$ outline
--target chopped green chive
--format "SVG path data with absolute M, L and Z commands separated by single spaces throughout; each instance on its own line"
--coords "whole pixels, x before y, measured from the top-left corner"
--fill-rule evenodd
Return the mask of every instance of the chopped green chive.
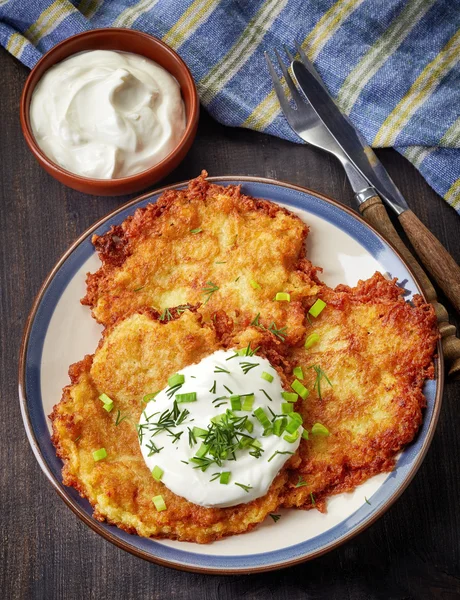
M 251 485 L 246 485 L 239 483 L 235 482 L 235 485 L 241 487 L 245 492 L 249 493 L 249 490 L 253 488 L 252 487 Z
M 241 397 L 237 395 L 233 396 L 230 396 L 231 409 L 234 410 L 241 410 Z
M 77 442 L 78 442 L 81 437 L 81 433 L 78 437 L 73 440 L 75 444 Z
M 105 448 L 101 448 L 101 449 L 94 451 L 92 455 L 95 462 L 97 462 L 106 458 L 107 457 L 107 453 Z
M 273 433 L 278 437 L 280 437 L 283 432 L 284 432 L 286 424 L 286 419 L 284 418 L 279 418 L 274 421 L 273 426 Z
M 298 366 L 294 368 L 293 371 L 294 376 L 298 379 L 304 379 L 304 376 L 302 368 L 299 366 Z
M 268 429 L 271 425 L 271 423 L 262 407 L 259 407 L 254 411 L 254 415 L 260 423 L 264 429 Z
M 157 511 L 160 512 L 164 511 L 167 507 L 162 495 L 158 495 L 154 497 L 153 496 L 152 500 L 154 504 Z
M 282 409 L 282 413 L 284 414 L 288 414 L 293 412 L 294 408 L 292 403 L 282 403 L 281 407 Z
M 270 513 L 270 517 L 272 518 L 275 523 L 281 518 L 281 515 L 280 514 L 276 514 Z
M 272 402 L 273 401 L 272 399 L 269 395 L 264 389 L 260 389 L 259 391 L 260 391 L 266 396 L 268 400 Z
M 295 486 L 295 488 L 304 487 L 302 486 L 307 486 L 308 484 L 301 475 L 300 477 L 299 475 L 298 481 Z
M 208 431 L 199 427 L 194 426 L 192 430 L 194 437 L 198 438 L 202 438 L 207 436 L 206 435 L 208 434 Z
M 371 505 L 371 504 L 367 498 L 366 496 L 365 499 L 365 500 L 367 504 Z
M 108 411 L 106 412 L 110 412 L 112 411 L 114 406 L 112 401 L 112 403 L 108 404 L 109 403 L 104 403 L 103 406 L 104 410 Z
M 99 401 L 100 399 L 103 403 L 104 404 L 113 404 L 113 401 L 107 394 L 103 393 L 99 396 Z
M 323 425 L 320 423 L 315 423 L 312 427 L 310 432 L 314 435 L 325 436 L 329 436 L 330 434 L 329 430 Z
M 254 394 L 249 394 L 245 396 L 243 396 L 242 409 L 244 411 L 251 411 L 255 400 L 255 398 Z
M 326 306 L 326 304 L 323 300 L 319 299 L 317 299 L 313 305 L 310 308 L 308 312 L 314 317 L 318 317 L 319 315 L 323 310 Z
M 282 394 L 283 399 L 284 399 L 288 402 L 295 403 L 298 399 L 298 394 L 291 392 L 287 392 L 283 391 Z
M 253 422 L 249 419 L 246 419 L 245 424 L 244 422 L 244 427 L 248 433 L 252 433 L 254 428 Z
M 190 393 L 176 394 L 175 398 L 178 403 L 184 403 L 195 402 L 197 398 L 196 397 L 196 392 L 188 392 Z
M 156 465 L 153 469 L 152 472 L 152 476 L 156 481 L 160 481 L 161 480 L 164 473 L 164 472 L 160 467 Z
M 311 333 L 306 339 L 305 344 L 305 348 L 308 349 L 310 348 L 319 341 L 320 337 L 318 333 Z
M 145 286 L 141 286 L 136 288 L 132 291 L 136 292 L 141 291 L 143 289 L 144 289 Z
M 290 302 L 290 293 L 278 292 L 275 297 L 275 301 L 283 301 Z
M 298 439 L 299 435 L 298 431 L 295 431 L 295 432 L 291 434 L 287 434 L 283 436 L 283 439 L 290 443 L 293 443 Z
M 146 404 L 152 400 L 158 395 L 159 391 L 157 391 L 152 393 L 151 393 L 144 396 L 142 400 L 142 402 Z
M 255 280 L 251 279 L 249 283 L 253 289 L 261 289 L 261 287 Z
M 222 386 L 230 393 L 228 394 L 233 394 L 232 390 L 225 385 Z
M 196 457 L 201 458 L 205 456 L 209 449 L 209 446 L 206 444 L 202 443 L 196 453 Z
M 264 371 L 263 373 L 262 371 L 261 378 L 263 379 L 270 383 L 273 382 L 274 376 Z
M 309 394 L 309 393 L 306 387 L 297 379 L 296 378 L 292 384 L 291 383 L 291 388 L 303 399 L 305 399 Z
M 215 261 L 215 264 L 225 264 L 228 262 L 226 261 Z
M 168 384 L 170 387 L 174 387 L 177 385 L 182 385 L 185 381 L 185 376 L 182 374 L 178 373 L 168 378 Z
M 191 228 L 190 233 L 195 234 L 199 233 L 203 231 L 202 228 L 194 228 L 196 229 L 192 229 Z
M 290 419 L 286 426 L 286 432 L 290 434 L 295 433 L 302 424 L 302 417 L 297 413 L 293 412 L 289 414 Z M 288 405 L 291 406 L 292 408 L 292 405 Z
M 309 440 L 309 434 L 308 430 L 304 429 L 303 428 L 302 437 L 303 439 L 308 440 Z
M 220 475 L 219 482 L 220 480 L 220 484 L 224 484 L 226 485 L 228 484 L 230 480 L 231 472 L 222 472 Z

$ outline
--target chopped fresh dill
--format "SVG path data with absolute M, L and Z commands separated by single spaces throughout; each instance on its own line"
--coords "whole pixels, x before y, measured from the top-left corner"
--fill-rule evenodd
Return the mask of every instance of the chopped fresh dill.
M 268 329 L 269 333 L 270 332 L 277 337 L 283 342 L 285 341 L 286 335 L 287 327 L 284 327 L 280 329 L 277 328 L 275 322 L 272 322 L 272 323 Z
M 121 414 L 120 410 L 117 410 L 117 415 L 115 423 L 116 427 L 117 426 L 121 423 L 126 419 L 127 419 L 128 415 L 126 415 L 121 418 L 120 419 Z
M 171 387 L 166 390 L 166 393 L 169 399 L 171 399 L 179 390 L 182 386 L 184 384 L 177 384 Z
M 133 291 L 136 292 L 140 291 L 145 288 L 145 284 L 144 286 L 141 286 L 134 289 Z
M 186 310 L 191 308 L 191 305 L 187 304 L 183 305 L 180 305 L 176 307 L 176 311 L 179 316 Z
M 252 326 L 260 327 L 263 328 L 259 321 L 260 313 L 257 313 L 256 317 L 253 320 L 250 324 Z
M 295 488 L 304 487 L 302 486 L 307 486 L 308 484 L 304 479 L 302 476 L 299 476 L 298 480 L 295 486 Z
M 235 353 L 235 354 L 227 358 L 226 359 L 227 362 L 228 360 L 241 356 L 237 353 Z
M 241 362 L 243 363 L 239 363 L 245 375 L 252 369 L 260 365 L 257 363 Z
M 310 493 L 311 501 L 312 505 L 315 506 L 316 506 L 316 502 L 313 494 L 312 492 Z
M 263 392 L 266 397 L 267 397 L 269 401 L 273 401 L 272 399 L 264 389 L 260 389 L 259 391 Z
M 246 485 L 239 483 L 235 482 L 235 485 L 240 487 L 241 488 L 246 492 L 249 493 L 249 490 L 253 488 L 252 487 L 251 485 Z
M 225 385 L 222 386 L 231 394 L 233 394 L 232 390 L 230 389 Z
M 276 514 L 270 513 L 270 517 L 272 518 L 275 523 L 281 518 L 281 515 L 280 514 Z
M 212 482 L 219 478 L 220 478 L 221 474 L 220 472 L 215 472 L 217 473 L 214 473 L 209 481 Z
M 209 391 L 211 393 L 216 393 L 216 381 L 215 379 L 213 385 Z
M 323 377 L 329 385 L 332 388 L 332 384 L 325 372 L 323 371 L 319 365 L 311 365 L 308 369 L 314 369 L 315 373 L 316 371 L 316 376 L 314 384 L 314 388 L 317 392 L 319 398 L 322 399 L 321 385 L 321 381 Z
M 225 373 L 230 374 L 230 371 L 227 370 L 217 365 L 216 367 L 215 365 L 214 373 Z
M 197 442 L 194 432 L 193 434 L 193 430 L 188 427 L 189 437 L 189 443 L 190 447 L 197 444 Z
M 282 455 L 293 455 L 294 453 L 295 452 L 287 451 L 277 451 L 279 450 L 275 451 L 273 455 L 269 458 L 267 462 L 270 462 L 275 456 L 279 454 Z
M 146 446 L 149 451 L 148 457 L 160 452 L 164 447 L 158 448 L 151 439 L 150 441 Z
M 74 443 L 75 443 L 81 438 L 81 434 L 76 438 L 74 439 Z
M 182 460 L 181 461 L 181 462 L 188 465 L 190 463 L 188 461 Z
M 365 497 L 365 500 L 367 504 L 371 505 L 370 501 L 366 498 L 368 497 Z
M 165 308 L 163 312 L 161 314 L 159 318 L 160 321 L 164 321 L 165 320 L 170 321 L 173 317 L 169 309 L 170 308 Z
M 226 404 L 227 404 L 229 403 L 225 400 L 217 404 L 215 404 L 215 408 L 218 408 Z
M 203 294 L 207 297 L 204 303 L 205 305 L 209 301 L 211 297 L 219 288 L 216 284 L 211 281 L 206 282 L 206 287 L 203 288 Z

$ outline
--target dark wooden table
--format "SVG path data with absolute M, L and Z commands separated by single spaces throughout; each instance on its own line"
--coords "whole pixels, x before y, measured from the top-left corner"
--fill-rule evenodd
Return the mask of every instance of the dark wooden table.
M 377 599 L 460 598 L 460 383 L 446 384 L 440 421 L 430 451 L 416 477 L 400 500 L 374 525 L 346 545 L 314 561 L 285 570 L 251 576 L 205 576 L 176 571 L 142 561 L 107 543 L 76 518 L 59 498 L 41 472 L 27 441 L 20 413 L 17 390 L 17 362 L 22 331 L 32 302 L 43 279 L 73 240 L 91 224 L 128 198 L 94 198 L 66 188 L 47 175 L 33 159 L 22 137 L 18 118 L 20 92 L 29 71 L 2 50 L 0 54 L 0 159 L 1 309 L 0 508 L 1 530 L 0 563 L 0 598 L 5 599 L 159 599 L 246 600 L 322 598 L 329 599 Z M 161 184 L 190 179 L 206 167 L 210 175 L 259 175 L 304 185 L 352 206 L 352 193 L 338 164 L 322 153 L 253 132 L 221 126 L 203 112 L 196 142 L 183 164 Z M 460 263 L 460 217 L 430 189 L 416 170 L 393 150 L 377 153 L 412 207 Z

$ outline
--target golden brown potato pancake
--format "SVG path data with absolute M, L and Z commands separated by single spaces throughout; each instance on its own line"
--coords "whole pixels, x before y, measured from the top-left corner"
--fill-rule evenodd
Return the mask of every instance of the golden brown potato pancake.
M 432 359 L 438 337 L 434 309 L 419 297 L 415 297 L 413 306 L 405 302 L 395 282 L 386 280 L 379 272 L 369 280 L 362 281 L 354 288 L 339 286 L 335 291 L 324 288 L 321 295 L 328 305 L 316 319 L 312 318 L 310 333 L 319 333 L 319 341 L 307 350 L 303 345 L 288 352 L 291 363 L 302 367 L 306 386 L 310 391 L 309 397 L 297 403 L 296 408 L 304 417 L 304 425 L 310 432 L 314 422 L 324 425 L 330 432 L 329 436 L 313 435 L 300 446 L 301 465 L 290 476 L 284 506 L 325 509 L 325 499 L 330 495 L 350 490 L 373 475 L 393 469 L 397 455 L 405 445 L 413 440 L 422 421 L 422 410 L 426 403 L 422 391 L 424 380 L 435 376 Z
M 167 316 L 167 308 L 202 303 L 201 311 L 207 320 L 216 310 L 224 310 L 239 328 L 244 329 L 260 312 L 260 319 L 267 328 L 271 326 L 279 330 L 287 326 L 287 340 L 295 344 L 305 334 L 303 302 L 309 295 L 317 293 L 320 285 L 315 270 L 305 256 L 305 239 L 309 229 L 299 218 L 283 208 L 265 200 L 259 200 L 243 195 L 239 186 L 223 187 L 206 182 L 204 171 L 201 176 L 191 182 L 186 190 L 167 190 L 156 203 L 136 210 L 133 216 L 100 237 L 94 236 L 93 241 L 102 262 L 101 269 L 87 277 L 87 296 L 81 301 L 91 307 L 94 316 L 101 324 L 108 325 L 134 308 L 150 306 Z M 290 292 L 291 302 L 272 302 L 276 292 Z
M 154 480 L 144 461 L 140 450 L 136 428 L 142 409 L 143 396 L 166 386 L 168 375 L 199 361 L 219 348 L 221 344 L 213 326 L 201 324 L 201 316 L 187 310 L 177 319 L 162 324 L 152 310 L 146 310 L 140 313 L 135 313 L 107 329 L 94 356 L 86 356 L 84 360 L 70 367 L 71 384 L 65 388 L 61 402 L 55 407 L 51 417 L 53 424 L 53 439 L 58 455 L 64 461 L 63 476 L 64 484 L 75 487 L 93 506 L 95 519 L 105 520 L 129 532 L 148 537 L 160 537 L 204 543 L 232 534 L 245 532 L 253 527 L 279 506 L 281 494 L 287 479 L 287 470 L 281 471 L 272 484 L 267 495 L 254 501 L 229 508 L 206 508 L 195 505 L 169 491 L 162 483 Z M 167 506 L 167 511 L 157 513 L 151 497 L 162 494 Z M 98 396 L 102 393 L 109 395 L 114 402 L 114 409 L 108 414 Z M 92 453 L 101 448 L 106 448 L 107 458 L 98 462 L 94 461 Z

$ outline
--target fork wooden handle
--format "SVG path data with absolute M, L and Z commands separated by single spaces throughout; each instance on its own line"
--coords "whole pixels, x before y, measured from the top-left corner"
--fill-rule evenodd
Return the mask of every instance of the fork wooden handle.
M 445 361 L 450 363 L 449 376 L 455 378 L 460 377 L 460 340 L 456 335 L 456 327 L 449 323 L 447 309 L 437 301 L 437 294 L 431 282 L 415 258 L 406 246 L 395 229 L 379 196 L 375 196 L 362 203 L 359 208 L 362 215 L 375 229 L 397 249 L 412 269 L 428 301 L 433 305 L 437 317 Z M 415 228 L 413 222 L 411 227 Z M 448 255 L 452 261 L 452 256 Z

